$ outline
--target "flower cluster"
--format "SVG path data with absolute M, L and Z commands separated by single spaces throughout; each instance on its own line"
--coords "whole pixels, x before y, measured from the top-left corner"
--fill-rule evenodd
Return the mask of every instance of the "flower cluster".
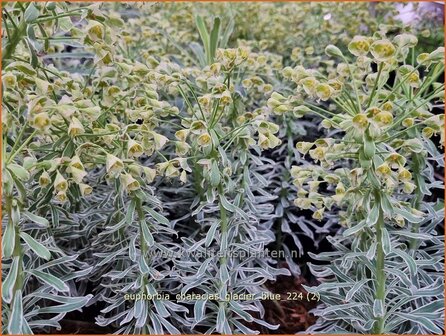
M 339 216 L 339 223 L 345 227 L 344 238 L 354 248 L 359 257 L 352 257 L 356 264 L 346 265 L 342 256 L 332 258 L 331 263 L 345 270 L 346 274 L 366 271 L 359 256 L 361 252 L 376 264 L 364 266 L 373 273 L 374 293 L 373 323 L 366 325 L 353 324 L 348 330 L 381 333 L 389 330 L 384 314 L 392 321 L 399 321 L 400 317 L 391 313 L 393 305 L 394 278 L 390 264 L 399 258 L 406 260 L 407 253 L 401 249 L 400 236 L 414 238 L 409 242 L 411 258 L 416 259 L 420 224 L 429 220 L 429 211 L 421 205 L 423 195 L 431 193 L 426 189 L 423 172 L 429 165 L 427 161 L 429 156 L 435 156 L 433 138 L 441 149 L 444 145 L 444 116 L 434 109 L 435 104 L 444 104 L 444 84 L 436 82 L 444 71 L 443 46 L 429 53 L 414 54 L 419 39 L 411 34 L 403 33 L 390 38 L 381 31 L 370 37 L 356 35 L 348 44 L 349 56 L 335 45 L 327 45 L 325 53 L 340 62 L 335 66 L 327 69 L 326 73 L 300 66 L 286 67 L 282 70 L 283 75 L 294 84 L 295 95 L 286 97 L 278 93 L 273 93 L 267 104 L 273 112 L 295 114 L 297 104 L 306 115 L 313 114 L 323 118 L 321 125 L 332 137 L 321 138 L 314 141 L 300 141 L 295 144 L 299 154 L 310 158 L 315 163 L 291 167 L 291 174 L 298 192 L 294 204 L 300 209 L 313 211 L 313 219 L 323 221 L 329 212 L 336 212 Z M 334 275 L 337 280 L 326 278 L 318 288 L 325 292 L 328 311 L 345 280 L 334 271 L 323 275 Z M 345 296 L 351 300 L 353 288 Z M 325 287 L 324 282 L 331 282 L 333 287 Z M 314 266 L 314 273 L 319 274 L 319 267 Z M 324 317 L 326 313 L 322 308 L 319 313 Z M 365 303 L 359 296 L 356 302 Z

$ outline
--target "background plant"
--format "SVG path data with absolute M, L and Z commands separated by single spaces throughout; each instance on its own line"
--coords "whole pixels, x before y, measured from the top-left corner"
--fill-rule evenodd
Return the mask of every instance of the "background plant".
M 126 4 L 8 3 L 3 6 L 2 100 L 3 264 L 3 333 L 54 332 L 82 314 L 102 327 L 101 332 L 134 333 L 256 333 L 279 328 L 265 318 L 265 308 L 256 296 L 253 300 L 125 300 L 125 294 L 161 294 L 175 298 L 177 294 L 260 294 L 278 275 L 303 274 L 313 282 L 303 261 L 330 241 L 335 251 L 317 255 L 322 263 L 331 260 L 335 275 L 340 268 L 353 279 L 358 271 L 361 288 L 352 286 L 350 296 L 365 309 L 346 305 L 334 308 L 352 281 L 325 283 L 317 265 L 310 268 L 323 283 L 317 288 L 326 306 L 314 311 L 323 318 L 308 331 L 333 330 L 365 332 L 373 327 L 347 318 L 334 321 L 345 308 L 360 312 L 367 322 L 375 303 L 368 299 L 376 277 L 373 252 L 378 240 L 373 227 L 363 227 L 368 210 L 377 208 L 374 194 L 355 207 L 353 196 L 329 198 L 336 184 L 356 197 L 354 173 L 360 191 L 372 180 L 360 180 L 368 161 L 375 168 L 394 150 L 406 158 L 402 184 L 396 185 L 396 171 L 384 183 L 400 212 L 386 218 L 392 246 L 385 260 L 391 276 L 386 279 L 386 331 L 437 332 L 441 326 L 440 302 L 432 298 L 441 288 L 443 242 L 437 237 L 443 204 L 430 190 L 443 187 L 435 174 L 444 163 L 437 145 L 443 119 L 432 113 L 442 108 L 443 86 L 438 81 L 444 69 L 438 51 L 420 56 L 412 33 L 425 43 L 427 26 L 404 26 L 394 18 L 395 4 L 347 4 L 334 7 L 325 3 L 273 4 L 266 3 L 230 4 L 154 3 Z M 362 49 L 378 39 L 392 38 L 396 56 L 405 63 L 364 57 Z M 367 122 L 391 130 L 363 138 L 349 128 L 357 114 L 369 107 Z M 288 270 L 278 266 L 278 260 L 261 256 L 267 247 L 285 251 Z M 291 166 L 307 167 L 320 178 L 303 189 L 302 170 Z M 324 53 L 326 44 L 335 42 L 339 49 L 330 48 L 331 54 L 361 53 L 353 62 L 348 56 L 334 59 Z M 373 158 L 358 158 L 365 144 L 376 143 Z M 339 224 L 362 230 L 345 238 L 338 236 Z M 388 222 L 402 223 L 401 216 L 408 216 L 407 229 L 390 229 Z M 325 159 L 328 152 L 351 156 L 351 160 Z M 307 195 L 313 203 L 310 209 L 300 209 L 292 204 L 297 193 L 299 206 L 308 207 Z M 351 95 L 352 73 L 359 93 Z M 293 259 L 290 252 L 297 248 L 303 259 Z M 365 39 L 354 37 L 360 31 L 375 37 Z M 313 165 L 313 158 L 322 158 L 322 169 Z M 429 28 L 434 36 L 443 36 L 434 25 Z M 400 109 L 408 111 L 403 119 L 397 116 Z M 320 116 L 332 118 L 319 126 Z M 382 324 L 376 322 L 374 331 L 380 332 Z M 398 194 L 401 188 L 409 192 L 405 197 Z M 332 172 L 338 165 L 350 168 Z M 225 257 L 217 254 L 226 251 L 234 253 Z M 213 256 L 201 253 L 213 249 Z
M 322 126 L 332 130 L 327 137 L 311 142 L 299 142 L 295 145 L 301 153 L 310 156 L 319 166 L 309 165 L 295 166 L 290 169 L 299 192 L 294 204 L 302 209 L 313 209 L 313 219 L 322 220 L 326 211 L 334 210 L 339 214 L 344 228 L 342 235 L 330 239 L 336 251 L 313 256 L 317 260 L 331 263 L 311 266 L 313 273 L 322 283 L 311 290 L 319 293 L 324 304 L 314 312 L 323 318 L 309 330 L 329 332 L 387 333 L 391 332 L 442 333 L 443 293 L 441 255 L 427 252 L 433 249 L 443 251 L 443 242 L 438 233 L 438 223 L 443 220 L 443 202 L 436 200 L 430 204 L 422 202 L 425 195 L 432 195 L 431 190 L 444 187 L 435 181 L 429 159 L 443 167 L 441 156 L 430 138 L 435 135 L 441 148 L 444 144 L 444 115 L 433 113 L 433 104 L 443 106 L 444 84 L 435 82 L 444 71 L 443 48 L 416 56 L 412 51 L 418 41 L 414 35 L 404 34 L 395 36 L 392 41 L 377 33 L 373 38 L 357 36 L 349 43 L 349 51 L 355 58 L 351 61 L 334 45 L 327 46 L 326 53 L 342 60 L 337 69 L 326 77 L 316 71 L 299 67 L 287 70 L 287 74 L 297 85 L 298 96 L 284 97 L 276 93 L 268 102 L 273 109 L 283 105 L 293 109 L 323 116 Z M 377 72 L 372 72 L 371 63 L 377 64 Z M 317 98 L 318 104 L 313 104 L 309 100 Z M 320 104 L 330 100 L 333 105 Z M 394 77 L 393 83 L 389 83 L 390 76 Z

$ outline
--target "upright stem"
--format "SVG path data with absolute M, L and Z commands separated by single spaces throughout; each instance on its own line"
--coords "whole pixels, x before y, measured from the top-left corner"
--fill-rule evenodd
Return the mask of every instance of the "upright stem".
M 375 299 L 384 302 L 385 300 L 385 287 L 386 279 L 384 267 L 385 265 L 385 257 L 383 247 L 382 233 L 384 226 L 384 220 L 383 211 L 380 205 L 378 220 L 376 224 L 377 245 L 376 260 L 376 288 Z M 376 322 L 374 328 L 374 334 L 382 334 L 384 330 L 384 317 L 379 317 Z M 379 191 L 375 191 L 376 198 L 376 202 L 380 202 L 380 195 Z
M 423 196 L 420 189 L 422 176 L 421 173 L 421 167 L 423 160 L 422 156 L 419 154 L 414 154 L 413 157 L 412 166 L 413 174 L 415 178 L 415 182 L 416 188 L 415 192 L 416 194 L 414 200 L 413 198 L 412 207 L 418 210 L 420 206 L 421 200 Z M 413 250 L 417 249 L 418 247 L 419 240 L 411 237 L 409 248 Z M 419 224 L 414 223 L 412 228 L 412 232 L 418 233 L 419 229 Z
M 219 206 L 221 223 L 220 222 L 220 227 L 221 233 L 222 235 L 227 233 L 228 227 L 227 212 L 226 210 L 220 202 Z M 220 183 L 218 187 L 219 196 L 220 195 L 224 196 L 224 192 L 222 183 Z M 222 256 L 220 259 L 221 264 L 226 264 L 227 260 L 226 261 L 226 256 Z
M 18 44 L 19 44 L 26 32 L 27 25 L 24 19 L 23 18 L 20 24 L 17 29 L 15 29 L 10 39 L 5 46 L 2 52 L 2 60 L 3 66 L 6 66 L 5 61 L 10 59 L 12 56 Z
M 20 230 L 19 226 L 14 223 L 12 218 L 13 206 L 13 195 L 6 195 L 6 204 L 5 204 L 8 215 L 8 219 L 9 223 L 13 225 L 15 232 L 15 242 L 13 252 L 13 257 L 19 257 L 19 266 L 17 276 L 12 293 L 14 296 L 11 302 L 11 306 L 14 302 L 15 298 L 15 294 L 17 290 L 22 290 L 23 285 L 24 277 L 22 266 L 22 260 L 23 256 L 20 238 Z
M 222 235 L 227 233 L 228 229 L 228 223 L 227 212 L 225 208 L 223 206 L 221 202 L 220 201 L 219 206 L 221 223 L 220 227 L 221 233 Z M 218 184 L 218 189 L 219 195 L 224 195 L 223 182 L 220 182 L 219 186 Z M 224 254 L 220 259 L 220 264 L 226 266 L 227 262 L 227 258 Z M 228 303 L 225 301 L 220 301 L 219 303 L 220 307 L 222 305 L 227 306 Z M 232 329 L 231 327 L 230 325 L 230 329 Z
M 143 223 L 141 222 L 145 221 L 145 218 L 144 211 L 142 207 L 142 203 L 140 198 L 136 197 L 135 196 L 136 206 L 136 210 L 138 214 L 139 224 L 140 246 L 141 258 L 145 258 L 147 253 L 147 246 L 142 233 L 142 227 Z M 146 274 L 142 274 L 142 280 L 143 284 L 142 289 L 143 294 L 147 294 L 146 291 L 147 278 Z M 149 331 L 147 327 L 147 322 L 145 323 L 142 329 L 142 334 L 147 334 L 150 332 Z

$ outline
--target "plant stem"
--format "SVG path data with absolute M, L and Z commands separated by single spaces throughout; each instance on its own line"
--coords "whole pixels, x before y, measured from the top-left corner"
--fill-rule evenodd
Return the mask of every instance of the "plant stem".
M 226 210 L 220 202 L 219 204 L 221 224 L 220 229 L 221 229 L 221 233 L 227 233 L 228 227 L 227 213 Z M 224 194 L 223 186 L 221 182 L 218 187 L 218 189 L 219 195 L 223 196 Z M 222 263 L 226 264 L 226 257 L 222 257 L 220 260 Z
M 373 87 L 372 92 L 370 96 L 368 101 L 367 108 L 369 108 L 372 102 L 376 92 L 377 86 L 378 88 L 380 76 L 383 68 L 383 63 L 380 63 L 379 66 L 377 77 Z
M 22 265 L 22 260 L 23 256 L 20 238 L 20 228 L 14 223 L 12 218 L 13 206 L 13 195 L 5 195 L 5 205 L 8 215 L 8 225 L 12 225 L 15 232 L 15 242 L 13 252 L 13 258 L 17 257 L 19 258 L 18 267 L 18 271 L 14 286 L 12 293 L 13 293 L 13 297 L 11 301 L 11 306 L 13 305 L 15 298 L 15 294 L 17 290 L 22 290 L 24 278 L 24 275 Z
M 362 107 L 359 97 L 359 93 L 358 88 L 356 84 L 352 69 L 350 64 L 344 56 L 343 58 L 344 62 L 348 65 L 348 70 L 352 81 L 352 85 L 355 93 L 357 105 L 358 105 L 358 113 L 361 113 Z
M 13 153 L 11 153 L 10 157 L 6 160 L 6 164 L 9 164 L 14 158 L 24 147 L 28 145 L 28 143 L 32 140 L 34 136 L 37 132 L 37 130 L 34 130 L 31 134 L 19 148 Z
M 4 67 L 7 63 L 4 61 L 11 59 L 11 57 L 15 50 L 18 44 L 19 44 L 26 32 L 27 25 L 25 21 L 26 20 L 22 20 L 17 29 L 15 30 L 10 39 L 2 51 L 2 63 Z
M 143 208 L 142 207 L 142 203 L 140 198 L 139 197 L 135 197 L 134 199 L 136 203 L 136 210 L 138 215 L 139 223 L 139 234 L 140 246 L 141 258 L 146 258 L 147 246 L 142 233 L 142 229 L 143 221 L 145 221 L 145 217 Z M 142 289 L 143 294 L 147 294 L 146 292 L 147 276 L 146 274 L 142 274 L 142 280 L 143 284 Z M 147 321 L 146 319 L 146 322 L 143 327 L 142 330 L 142 334 L 148 334 Z
M 377 251 L 376 254 L 376 288 L 375 299 L 384 302 L 385 300 L 385 287 L 386 279 L 384 267 L 385 262 L 384 259 L 385 257 L 383 248 L 382 231 L 384 227 L 384 221 L 383 210 L 380 205 L 378 220 L 376 224 Z M 382 334 L 384 331 L 384 317 L 379 317 L 376 321 L 374 327 L 374 334 Z M 380 191 L 375 191 L 376 198 L 376 202 L 380 202 Z
M 227 210 L 224 208 L 221 202 L 219 202 L 220 217 L 221 221 L 220 226 L 221 234 L 223 237 L 223 234 L 227 234 L 228 228 Z M 225 268 L 227 264 L 227 260 L 225 255 L 223 255 L 220 259 L 220 264 L 225 266 Z M 219 183 L 218 188 L 219 195 L 224 195 L 224 191 L 222 182 Z M 223 305 L 226 307 L 229 303 L 225 301 L 221 302 L 223 301 L 219 302 L 219 305 Z M 231 326 L 230 329 L 232 329 Z
M 412 165 L 413 175 L 415 176 L 416 194 L 414 200 L 413 198 L 412 207 L 418 210 L 423 196 L 420 188 L 422 181 L 421 168 L 423 164 L 424 158 L 419 154 L 414 153 L 413 158 Z M 419 240 L 414 238 L 411 238 L 409 245 L 410 250 L 415 250 L 418 248 Z M 420 224 L 413 224 L 412 232 L 418 233 Z M 417 134 L 418 136 L 418 131 Z

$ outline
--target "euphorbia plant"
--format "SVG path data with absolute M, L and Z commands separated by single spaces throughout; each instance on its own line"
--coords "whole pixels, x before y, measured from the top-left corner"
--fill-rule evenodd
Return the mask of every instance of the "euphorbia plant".
M 50 327 L 60 328 L 59 321 L 69 312 L 82 308 L 92 298 L 92 294 L 84 295 L 77 290 L 76 283 L 90 272 L 91 268 L 79 259 L 72 247 L 76 234 L 66 234 L 67 230 L 78 228 L 78 217 L 69 213 L 78 209 L 79 196 L 89 193 L 90 187 L 81 181 L 86 174 L 82 163 L 74 155 L 72 137 L 79 129 L 78 119 L 68 117 L 76 111 L 85 111 L 88 120 L 88 106 L 71 104 L 61 99 L 64 89 L 80 92 L 76 82 L 68 73 L 45 66 L 37 54 L 43 51 L 51 53 L 58 49 L 50 43 L 57 39 L 54 35 L 74 29 L 68 16 L 80 16 L 88 13 L 87 7 L 79 7 L 67 13 L 60 14 L 68 8 L 63 4 L 14 3 L 3 6 L 4 24 L 7 38 L 3 45 L 2 66 L 3 95 L 2 106 L 2 167 L 3 215 L 7 222 L 4 228 L 2 246 L 5 269 L 2 287 L 4 331 L 13 334 L 30 333 Z M 45 43 L 39 43 L 37 39 L 44 39 Z
M 156 131 L 161 117 L 178 112 L 169 103 L 159 101 L 154 81 L 146 76 L 149 70 L 141 64 L 112 57 L 115 40 L 110 27 L 121 22 L 98 12 L 96 6 L 84 7 L 61 14 L 67 5 L 18 4 L 3 9 L 7 14 L 8 40 L 3 58 L 3 188 L 7 219 L 2 244 L 7 272 L 3 283 L 4 325 L 11 334 L 28 333 L 50 327 L 60 328 L 59 321 L 69 312 L 80 309 L 88 303 L 103 301 L 107 303 L 104 313 L 117 313 L 110 317 L 98 317 L 99 323 L 104 326 L 118 321 L 125 333 L 140 332 L 162 333 L 164 329 L 174 334 L 178 330 L 164 319 L 168 313 L 161 301 L 129 301 L 123 296 L 137 291 L 153 294 L 176 280 L 174 275 L 169 276 L 167 282 L 160 282 L 170 270 L 162 256 L 149 257 L 148 247 L 154 252 L 164 247 L 165 237 L 173 233 L 166 218 L 159 213 L 161 206 L 149 185 L 154 179 L 157 171 L 141 163 L 163 147 L 168 139 Z M 45 64 L 35 53 L 45 51 L 49 58 L 57 59 L 59 34 L 67 34 L 66 39 L 77 41 L 82 47 L 95 53 L 88 76 L 81 77 Z M 84 293 L 87 279 L 99 287 L 91 293 Z M 74 27 L 70 18 L 79 15 L 83 31 Z M 182 310 L 171 303 L 167 309 Z M 19 29 L 26 25 L 27 36 Z M 45 39 L 45 46 L 38 43 L 38 39 Z M 108 279 L 99 285 L 101 278 Z M 77 243 L 82 240 L 82 249 Z
M 435 145 L 443 118 L 431 114 L 431 107 L 441 107 L 443 84 L 435 82 L 444 69 L 438 52 L 416 55 L 413 36 L 402 34 L 389 43 L 382 32 L 400 30 L 376 22 L 393 24 L 394 5 L 387 3 L 370 6 L 366 3 L 333 6 L 321 3 L 278 4 L 252 3 L 229 8 L 227 4 L 145 4 L 10 3 L 3 4 L 2 106 L 3 260 L 3 333 L 53 332 L 81 316 L 101 330 L 127 334 L 228 333 L 254 333 L 264 326 L 274 331 L 259 297 L 266 290 L 265 282 L 289 271 L 278 268 L 275 260 L 266 255 L 266 243 L 289 251 L 291 236 L 302 255 L 309 248 L 299 237 L 306 234 L 312 249 L 340 222 L 347 237 L 328 237 L 336 250 L 316 257 L 331 262 L 330 266 L 310 266 L 323 283 L 318 289 L 325 305 L 315 310 L 323 318 L 308 331 L 410 332 L 415 333 L 436 332 L 441 318 L 441 297 L 442 242 L 435 232 L 441 217 L 442 203 L 427 202 L 430 191 L 442 185 L 434 176 L 433 163 L 442 166 L 442 158 Z M 348 40 L 358 31 L 379 31 L 374 38 L 355 37 L 349 47 L 356 60 L 346 56 Z M 321 47 L 326 39 L 339 46 L 326 49 L 338 58 L 326 60 Z M 286 256 L 290 270 L 296 275 L 303 260 Z M 320 129 L 315 122 L 320 115 L 325 118 Z M 291 204 L 297 192 L 296 208 Z M 384 302 L 385 316 L 379 315 Z M 186 299 L 193 294 L 202 298 Z M 315 159 L 321 165 L 309 165 Z M 377 17 L 367 15 L 375 10 Z
M 186 176 L 183 181 L 187 185 L 191 182 L 196 194 L 191 207 L 194 223 L 189 236 L 184 238 L 184 257 L 176 261 L 183 283 L 182 293 L 185 298 L 189 294 L 201 295 L 205 298 L 191 301 L 184 298 L 184 304 L 193 304 L 193 315 L 189 321 L 191 329 L 205 327 L 208 332 L 231 333 L 254 333 L 245 323 L 256 322 L 270 328 L 275 327 L 254 316 L 264 311 L 258 299 L 264 289 L 261 285 L 268 279 L 273 280 L 277 274 L 287 273 L 287 270 L 277 270 L 270 266 L 271 260 L 266 256 L 260 257 L 266 244 L 273 240 L 274 234 L 267 228 L 261 227 L 258 219 L 269 214 L 273 208 L 261 203 L 272 197 L 261 190 L 267 182 L 257 171 L 262 163 L 261 150 L 275 147 L 281 142 L 275 135 L 279 128 L 267 119 L 264 108 L 248 111 L 244 108 L 242 95 L 235 90 L 234 75 L 250 55 L 247 49 L 217 49 L 216 62 L 203 69 L 198 77 L 187 77 L 177 83 L 178 89 L 183 96 L 186 115 L 181 117 L 183 128 L 176 132 L 176 153 L 191 163 L 192 174 Z M 164 164 L 158 164 L 160 168 L 167 172 Z M 258 191 L 262 196 L 255 196 Z
M 355 57 L 351 60 L 332 44 L 326 48 L 326 53 L 342 61 L 335 71 L 325 76 L 316 71 L 300 67 L 284 69 L 284 73 L 296 83 L 297 95 L 286 97 L 274 93 L 268 104 L 274 110 L 291 110 L 319 115 L 323 118 L 322 126 L 328 129 L 330 136 L 311 142 L 297 142 L 296 147 L 304 155 L 309 155 L 318 165 L 293 166 L 291 170 L 298 193 L 294 204 L 302 209 L 313 209 L 313 219 L 322 220 L 326 211 L 338 211 L 341 225 L 345 227 L 342 237 L 333 237 L 332 241 L 335 252 L 316 255 L 317 260 L 330 261 L 329 265 L 311 265 L 313 272 L 322 283 L 311 290 L 318 291 L 325 306 L 315 311 L 324 321 L 310 329 L 315 330 L 370 333 L 409 332 L 440 333 L 442 326 L 429 319 L 441 316 L 442 281 L 434 264 L 438 259 L 423 252 L 427 239 L 441 247 L 435 226 L 428 224 L 439 215 L 431 207 L 423 203 L 423 196 L 428 193 L 425 179 L 433 177 L 425 174 L 430 167 L 427 148 L 435 148 L 430 138 L 437 134 L 440 145 L 444 144 L 444 116 L 432 114 L 432 104 L 443 101 L 444 84 L 435 82 L 444 69 L 443 48 L 415 57 L 412 52 L 418 40 L 413 35 L 401 34 L 391 40 L 378 34 L 373 37 L 355 36 L 349 45 L 349 51 Z

